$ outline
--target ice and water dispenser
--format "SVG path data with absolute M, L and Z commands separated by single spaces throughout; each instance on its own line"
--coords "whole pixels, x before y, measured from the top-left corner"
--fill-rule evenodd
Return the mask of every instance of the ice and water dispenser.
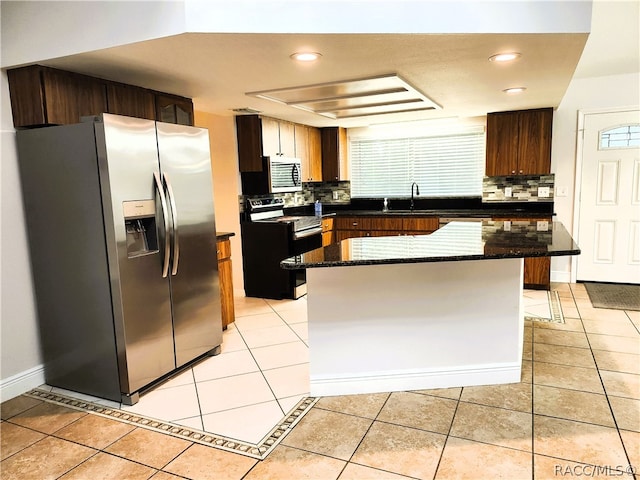
M 126 232 L 126 238 L 127 254 L 128 258 L 132 258 L 158 252 L 158 242 L 156 224 L 156 212 L 154 200 L 140 200 L 136 201 L 127 201 L 123 202 L 123 207 Z

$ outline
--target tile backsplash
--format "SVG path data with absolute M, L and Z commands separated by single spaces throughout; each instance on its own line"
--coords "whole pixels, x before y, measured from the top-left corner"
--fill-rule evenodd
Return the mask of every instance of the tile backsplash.
M 544 175 L 491 176 L 493 177 L 483 177 L 482 201 L 487 203 L 510 202 L 554 202 L 554 174 L 546 174 Z
M 244 212 L 245 200 L 248 198 L 283 198 L 285 203 L 285 207 L 291 207 L 312 204 L 317 200 L 324 204 L 349 204 L 351 200 L 350 193 L 350 181 L 334 181 L 332 182 L 303 182 L 303 187 L 301 191 L 297 192 L 261 195 L 239 196 L 240 212 Z

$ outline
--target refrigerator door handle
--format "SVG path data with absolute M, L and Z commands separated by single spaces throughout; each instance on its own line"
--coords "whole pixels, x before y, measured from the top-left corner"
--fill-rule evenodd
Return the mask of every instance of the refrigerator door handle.
M 178 222 L 176 205 L 172 187 L 169 179 L 166 173 L 163 173 L 164 184 L 167 192 L 172 214 L 173 228 L 173 258 L 171 275 L 177 275 L 180 250 L 179 245 L 179 239 Z
M 154 172 L 155 185 L 157 189 L 160 200 L 162 212 L 165 235 L 164 250 L 164 255 L 162 271 L 162 278 L 167 278 L 169 268 L 170 248 L 169 242 L 168 240 L 170 229 L 169 221 L 167 215 L 167 206 L 165 198 L 164 191 L 158 172 Z

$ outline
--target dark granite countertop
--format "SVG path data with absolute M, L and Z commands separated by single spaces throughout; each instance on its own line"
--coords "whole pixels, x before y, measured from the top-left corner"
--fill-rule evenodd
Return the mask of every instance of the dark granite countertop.
M 414 204 L 414 210 L 410 211 L 410 198 L 390 198 L 389 210 L 383 211 L 383 198 L 369 199 L 353 199 L 348 203 L 323 203 L 323 216 L 404 216 L 408 215 L 425 216 L 434 216 L 452 218 L 458 217 L 475 218 L 510 217 L 541 218 L 553 216 L 554 202 L 482 202 L 481 197 L 457 197 L 453 198 L 416 198 Z M 313 205 L 309 204 L 285 209 L 285 214 L 296 215 L 313 215 Z
M 454 261 L 489 259 L 578 255 L 580 251 L 578 246 L 565 228 L 560 222 L 533 221 L 515 221 L 509 222 L 485 220 L 481 222 L 451 222 L 429 235 L 350 238 L 337 244 L 333 244 L 281 261 L 281 268 L 292 269 L 365 265 Z
M 323 216 L 403 216 L 411 215 L 414 216 L 433 216 L 451 218 L 477 218 L 510 217 L 547 218 L 555 214 L 548 212 L 534 211 L 523 209 L 486 208 L 484 209 L 455 209 L 409 210 L 340 210 L 324 213 Z
M 231 232 L 216 232 L 216 241 L 222 241 L 227 239 L 233 236 L 235 236 L 235 233 Z

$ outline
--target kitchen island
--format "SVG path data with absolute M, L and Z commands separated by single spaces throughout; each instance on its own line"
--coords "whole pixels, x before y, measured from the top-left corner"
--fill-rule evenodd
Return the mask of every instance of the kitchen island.
M 576 255 L 581 251 L 561 223 L 543 220 L 519 222 L 485 220 L 481 222 L 452 222 L 429 235 L 353 238 L 284 260 L 280 267 L 287 269 L 307 268 L 310 371 L 310 391 L 313 396 L 384 392 L 520 382 L 521 373 L 524 323 L 522 297 L 523 258 L 528 257 Z

